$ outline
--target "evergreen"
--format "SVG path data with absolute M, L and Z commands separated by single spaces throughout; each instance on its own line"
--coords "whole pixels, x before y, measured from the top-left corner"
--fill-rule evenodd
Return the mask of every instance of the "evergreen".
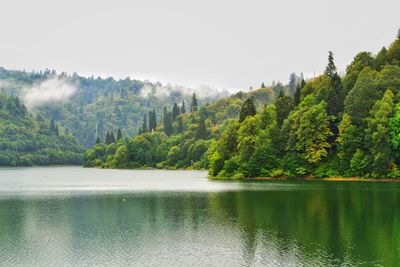
M 116 140 L 119 141 L 122 137 L 122 133 L 120 127 L 117 132 L 117 135 Z
M 176 119 L 180 114 L 180 110 L 177 104 L 178 103 L 174 103 L 172 111 L 172 121 L 175 121 Z
M 181 114 L 185 114 L 186 112 L 185 102 L 186 101 L 182 100 L 181 109 L 180 107 L 180 112 Z
M 247 117 L 252 116 L 254 116 L 256 113 L 256 108 L 254 104 L 252 99 L 250 98 L 248 98 L 244 103 L 241 109 L 239 117 L 239 122 L 240 122 L 244 121 Z
M 198 103 L 197 98 L 195 93 L 193 93 L 192 99 L 191 112 L 195 112 L 198 111 Z
M 101 141 L 100 137 L 97 137 L 95 143 L 96 144 L 100 144 L 101 142 Z

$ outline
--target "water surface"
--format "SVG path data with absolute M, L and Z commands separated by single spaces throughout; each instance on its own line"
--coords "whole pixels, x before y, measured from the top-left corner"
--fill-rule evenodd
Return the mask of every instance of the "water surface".
M 114 170 L 86 169 L 75 167 L 58 167 L 54 168 L 30 168 L 0 169 L 0 266 L 133 266 L 211 266 L 333 266 L 346 265 L 369 266 L 400 266 L 400 183 L 346 182 L 226 182 L 207 180 L 207 173 L 202 171 Z

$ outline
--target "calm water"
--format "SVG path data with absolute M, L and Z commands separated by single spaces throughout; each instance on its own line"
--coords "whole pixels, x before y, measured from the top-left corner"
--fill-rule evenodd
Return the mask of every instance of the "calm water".
M 0 169 L 0 266 L 78 266 L 82 265 L 113 266 L 286 266 L 335 266 L 339 265 L 376 266 L 400 266 L 400 184 L 390 183 L 349 182 L 345 183 L 320 182 L 219 182 L 206 180 L 206 172 L 194 171 L 141 171 L 84 169 L 77 167 L 59 167 L 51 168 Z

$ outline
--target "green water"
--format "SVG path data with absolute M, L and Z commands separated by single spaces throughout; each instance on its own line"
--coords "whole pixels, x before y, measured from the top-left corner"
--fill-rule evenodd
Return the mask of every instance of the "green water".
M 206 180 L 206 172 L 190 171 L 132 171 L 85 169 L 74 167 L 52 168 L 0 169 L 0 266 L 194 266 L 371 266 L 400 266 L 400 183 L 343 182 L 220 182 Z

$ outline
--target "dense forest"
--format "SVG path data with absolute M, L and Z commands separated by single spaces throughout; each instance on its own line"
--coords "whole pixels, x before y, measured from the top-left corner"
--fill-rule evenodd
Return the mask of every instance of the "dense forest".
M 36 118 L 29 114 L 25 106 L 18 97 L 8 96 L 4 94 L 0 94 L 0 166 L 23 166 L 40 165 L 63 164 L 82 164 L 82 154 L 84 150 L 78 143 L 76 138 L 70 135 L 67 135 L 60 132 L 57 124 L 53 120 L 47 121 L 40 117 Z
M 171 107 L 164 107 L 160 121 L 155 120 L 155 110 L 143 115 L 142 125 L 139 136 L 122 137 L 120 132 L 116 138 L 110 130 L 104 143 L 99 138 L 95 145 L 84 154 L 84 166 L 100 166 L 108 168 L 129 168 L 146 167 L 169 168 L 208 168 L 211 176 L 221 178 L 238 178 L 264 176 L 273 177 L 307 177 L 352 176 L 381 178 L 386 177 L 400 177 L 400 35 L 388 48 L 384 47 L 375 55 L 369 52 L 360 52 L 347 67 L 344 75 L 340 75 L 335 66 L 333 53 L 329 51 L 328 62 L 325 71 L 322 75 L 308 80 L 292 75 L 288 85 L 263 88 L 246 93 L 240 93 L 200 107 L 194 94 L 187 108 L 184 102 L 177 102 Z
M 89 77 L 83 77 L 76 74 L 69 75 L 65 73 L 57 74 L 55 70 L 35 71 L 30 72 L 0 69 L 0 90 L 4 95 L 19 96 L 22 102 L 26 102 L 29 112 L 47 121 L 53 120 L 58 124 L 60 131 L 73 136 L 77 138 L 79 143 L 82 147 L 89 148 L 95 144 L 96 137 L 100 137 L 104 141 L 106 131 L 116 131 L 123 128 L 126 135 L 136 135 L 142 123 L 143 114 L 155 109 L 160 115 L 165 105 L 171 105 L 175 102 L 184 100 L 189 101 L 194 90 L 199 93 L 198 98 L 201 105 L 229 96 L 228 92 L 223 90 L 217 91 L 205 86 L 193 89 L 171 84 L 164 85 L 159 82 L 154 83 L 147 81 L 134 80 L 129 78 L 117 80 L 113 78 Z M 64 99 L 53 99 L 64 95 L 65 87 L 71 91 L 71 96 Z M 34 102 L 35 106 L 27 105 Z M 41 103 L 36 104 L 40 99 Z M 28 93 L 33 91 L 33 95 Z

